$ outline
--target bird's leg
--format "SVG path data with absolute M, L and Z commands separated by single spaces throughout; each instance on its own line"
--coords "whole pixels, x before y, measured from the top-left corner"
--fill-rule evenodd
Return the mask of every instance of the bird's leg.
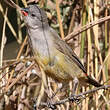
M 74 83 L 73 90 L 73 94 L 75 94 L 78 86 L 79 81 L 76 76 L 73 81 Z
M 76 94 L 76 92 L 78 85 L 79 81 L 76 76 L 73 81 L 74 81 L 73 92 L 69 99 L 70 101 L 74 102 L 79 103 L 79 100 L 81 100 L 77 98 L 75 94 Z

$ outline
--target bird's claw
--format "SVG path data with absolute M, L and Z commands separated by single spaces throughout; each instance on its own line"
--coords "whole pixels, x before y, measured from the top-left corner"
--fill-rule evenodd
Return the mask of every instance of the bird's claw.
M 78 104 L 80 103 L 80 98 L 75 95 L 71 95 L 69 98 L 69 100 Z
M 48 108 L 52 108 L 50 109 L 55 110 L 56 109 L 56 105 L 53 104 L 49 102 L 47 104 Z

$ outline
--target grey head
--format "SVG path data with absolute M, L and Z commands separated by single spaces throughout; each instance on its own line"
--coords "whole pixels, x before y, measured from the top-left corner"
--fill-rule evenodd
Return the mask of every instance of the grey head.
M 41 9 L 35 4 L 33 5 L 29 5 L 28 7 L 24 8 L 21 9 L 21 11 L 23 15 L 24 21 L 27 26 L 27 27 L 35 29 L 38 28 L 42 27 L 44 25 L 48 25 L 48 22 L 47 17 L 45 11 Z

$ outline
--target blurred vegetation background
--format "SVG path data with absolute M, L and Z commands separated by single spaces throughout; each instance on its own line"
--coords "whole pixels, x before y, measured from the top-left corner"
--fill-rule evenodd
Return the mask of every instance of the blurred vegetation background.
M 65 40 L 75 53 L 79 56 L 86 67 L 89 75 L 90 74 L 102 83 L 106 84 L 110 84 L 110 41 L 110 0 L 27 0 L 29 1 L 23 0 L 12 0 L 21 7 L 26 7 L 30 3 L 34 1 L 42 8 L 46 11 L 48 17 L 49 25 L 56 30 L 63 40 Z M 35 104 L 31 103 L 31 107 L 29 106 L 30 102 L 31 93 L 27 88 L 25 91 L 26 94 L 24 99 L 28 99 L 28 105 L 22 103 L 21 98 L 22 91 L 25 86 L 21 83 L 23 83 L 23 79 L 20 81 L 18 72 L 22 75 L 22 72 L 27 68 L 26 64 L 30 61 L 21 61 L 21 57 L 31 58 L 30 56 L 31 51 L 28 49 L 28 45 L 26 37 L 27 33 L 26 32 L 26 28 L 23 21 L 20 18 L 20 14 L 16 9 L 11 7 L 2 0 L 0 2 L 0 45 L 1 43 L 0 52 L 0 65 L 1 69 L 0 70 L 2 80 L 0 84 L 4 91 L 7 87 L 8 94 L 5 94 L 5 96 L 0 102 L 0 110 L 14 110 L 22 108 L 22 110 L 26 110 L 30 109 Z M 74 103 L 69 102 L 65 104 L 57 106 L 57 110 L 80 110 L 78 109 L 85 110 L 109 110 L 110 106 L 110 97 L 109 90 L 105 91 L 101 90 L 96 93 L 92 94 L 92 95 L 81 102 L 80 106 Z M 93 88 L 90 86 L 88 87 L 79 87 L 78 93 L 86 91 Z M 61 99 L 63 95 L 60 95 L 64 92 L 60 92 L 55 100 L 57 101 Z M 52 81 L 51 86 L 55 85 L 56 89 L 59 85 Z M 33 78 L 30 74 L 30 78 L 27 75 L 29 83 Z M 13 81 L 16 76 L 18 78 L 13 85 L 11 81 Z M 34 95 L 31 97 L 33 98 L 37 96 L 34 90 L 32 89 Z M 52 92 L 57 90 L 52 88 Z M 70 90 L 73 86 L 71 83 Z M 38 92 L 39 90 L 37 87 L 36 91 Z M 15 108 L 11 106 L 15 104 Z M 19 93 L 15 91 L 20 90 Z M 33 82 L 32 83 L 36 83 L 36 80 Z M 9 74 L 3 77 L 7 73 Z M 10 86 L 11 84 L 15 87 Z M 66 96 L 64 94 L 63 98 Z M 2 67 L 7 66 L 4 68 Z

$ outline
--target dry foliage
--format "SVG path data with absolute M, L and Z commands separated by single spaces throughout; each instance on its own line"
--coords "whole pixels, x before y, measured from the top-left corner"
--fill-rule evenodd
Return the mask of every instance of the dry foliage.
M 44 85 L 42 85 L 42 71 L 40 67 L 36 63 L 34 59 L 31 51 L 28 45 L 27 36 L 23 39 L 26 34 L 24 23 L 21 21 L 19 13 L 10 7 L 4 1 L 0 1 L 0 24 L 1 34 L 0 67 L 0 110 L 36 110 L 36 103 L 40 102 L 39 109 L 43 109 L 46 110 L 50 108 L 60 110 L 79 110 L 77 109 L 86 110 L 99 110 L 97 109 L 104 110 L 109 110 L 110 106 L 110 97 L 109 90 L 110 80 L 109 82 L 110 76 L 110 21 L 109 23 L 110 17 L 110 2 L 107 0 L 27 0 L 29 1 L 21 0 L 12 0 L 21 7 L 26 7 L 28 3 L 30 3 L 34 1 L 39 4 L 40 7 L 44 8 L 47 14 L 50 26 L 56 30 L 62 38 L 64 40 L 67 42 L 84 63 L 86 67 L 89 75 L 90 74 L 98 80 L 103 84 L 109 86 L 103 86 L 95 89 L 91 86 L 83 87 L 79 84 L 78 90 L 77 91 L 77 95 L 72 98 L 71 93 L 72 95 L 73 81 L 68 84 L 60 84 L 56 82 L 47 76 L 48 88 L 44 88 L 44 94 L 42 99 L 39 98 L 42 97 L 42 89 Z M 7 38 L 9 39 L 8 37 L 12 38 L 13 36 L 16 40 L 16 41 L 20 46 L 19 53 L 18 51 L 16 59 L 10 59 L 6 60 L 3 56 L 8 56 L 8 52 L 11 53 L 12 51 L 10 50 L 4 54 L 6 43 L 8 42 Z M 12 12 L 15 18 L 11 18 Z M 12 34 L 8 35 L 9 30 Z M 18 28 L 12 28 L 16 26 Z

